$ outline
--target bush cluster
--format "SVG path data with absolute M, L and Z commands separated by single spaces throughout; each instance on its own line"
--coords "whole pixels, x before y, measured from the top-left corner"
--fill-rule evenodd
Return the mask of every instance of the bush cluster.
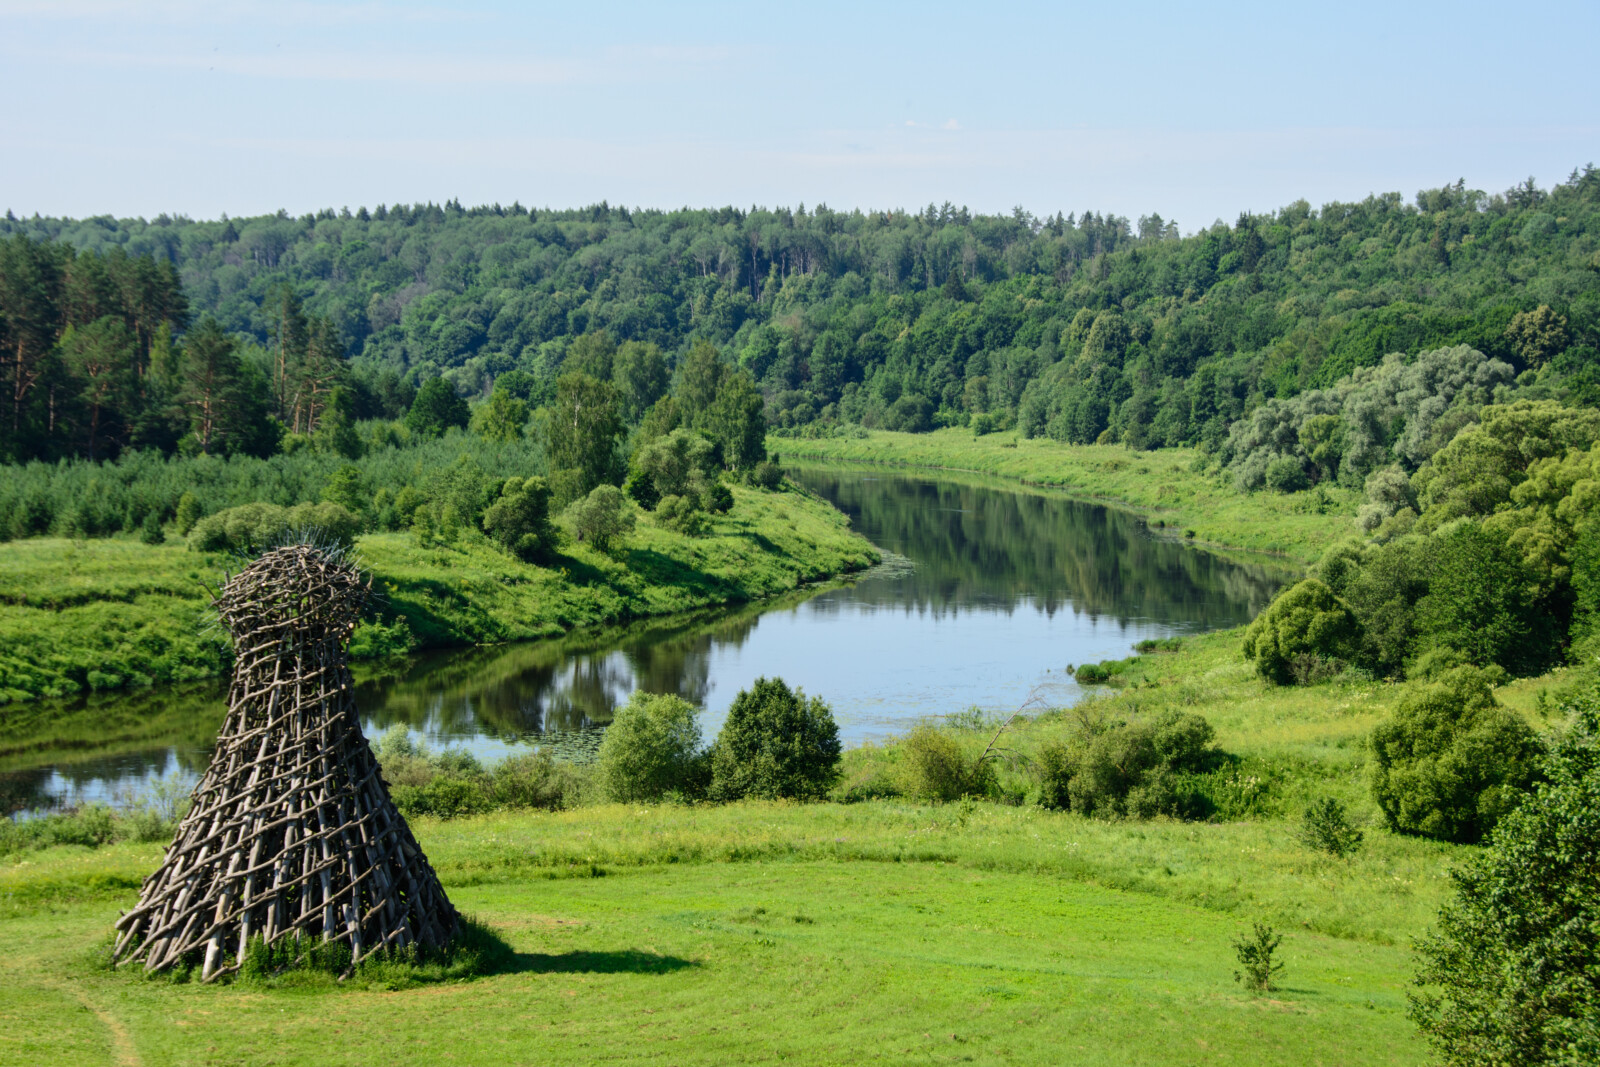
M 761 678 L 736 697 L 711 753 L 711 798 L 723 801 L 751 798 L 812 800 L 822 797 L 836 780 L 841 746 L 831 708 L 819 698 L 807 698 L 802 690 L 792 690 L 781 678 Z
M 1285 591 L 1253 625 L 1245 647 L 1264 677 L 1281 684 L 1305 684 L 1329 679 L 1350 666 L 1382 676 L 1424 679 L 1457 665 L 1498 666 L 1517 675 L 1537 674 L 1568 655 L 1581 662 L 1600 607 L 1595 576 L 1600 533 L 1600 413 L 1543 399 L 1482 408 L 1409 477 L 1399 465 L 1381 468 L 1369 475 L 1359 521 L 1367 538 L 1330 547 L 1308 580 Z
M 530 808 L 557 810 L 579 805 L 588 784 L 583 770 L 555 761 L 546 751 L 521 752 L 487 768 L 468 752 L 451 749 L 436 751 L 412 738 L 404 725 L 395 725 L 372 745 L 396 806 L 405 816 L 428 815 L 449 818 L 504 808 Z
M 1221 756 L 1211 743 L 1215 732 L 1202 716 L 1171 709 L 1142 722 L 1085 720 L 1065 742 L 1044 745 L 1037 758 L 1041 805 L 1086 815 L 1144 818 L 1160 815 L 1182 817 L 1198 815 L 1196 796 L 1185 777 L 1209 772 Z
M 616 713 L 601 742 L 596 764 L 587 768 L 557 761 L 544 751 L 516 755 L 487 768 L 467 752 L 450 749 L 435 751 L 413 739 L 404 726 L 394 726 L 373 745 L 393 798 L 403 814 L 454 817 L 503 808 L 567 808 L 596 799 L 633 803 L 711 798 L 720 802 L 745 798 L 813 800 L 824 796 L 836 780 L 841 748 L 831 710 L 825 702 L 788 687 L 781 679 L 761 679 L 736 697 L 723 730 L 709 750 L 702 746 L 698 708 L 675 696 L 636 692 Z
M 352 545 L 361 524 L 358 517 L 339 504 L 325 502 L 318 504 L 302 504 L 289 508 L 267 503 L 254 503 L 224 510 L 198 521 L 188 535 L 188 544 L 193 550 L 208 552 L 230 552 L 243 555 L 253 555 L 289 536 L 306 532 L 321 540 L 331 541 L 345 547 Z
M 966 797 L 991 797 L 999 791 L 993 763 L 970 754 L 948 733 L 926 724 L 920 724 L 899 742 L 898 792 L 911 798 L 940 802 L 954 801 Z
M 1320 675 L 1336 671 L 1358 654 L 1360 631 L 1354 615 L 1321 580 L 1308 577 L 1278 596 L 1255 620 L 1246 633 L 1243 646 L 1244 656 L 1255 661 L 1260 675 L 1277 684 L 1286 685 L 1320 680 Z
M 1461 666 L 1444 673 L 1436 682 L 1415 685 L 1402 699 L 1393 715 L 1374 729 L 1372 736 L 1372 793 L 1391 830 L 1456 842 L 1477 842 L 1524 798 L 1535 778 L 1542 745 L 1522 717 L 1500 705 L 1492 694 L 1492 685 L 1504 679 L 1504 673 Z
M 145 800 L 123 811 L 114 811 L 104 804 L 92 804 L 73 810 L 18 819 L 0 818 L 0 857 L 27 850 L 66 845 L 94 848 L 119 841 L 153 842 L 169 840 L 189 806 L 186 788 L 175 780 L 159 782 Z
M 624 802 L 651 802 L 674 796 L 685 800 L 704 796 L 710 781 L 709 759 L 701 748 L 701 731 L 695 706 L 671 694 L 654 695 L 640 691 L 633 693 L 628 703 L 617 709 L 600 746 L 596 776 L 601 793 L 609 799 Z

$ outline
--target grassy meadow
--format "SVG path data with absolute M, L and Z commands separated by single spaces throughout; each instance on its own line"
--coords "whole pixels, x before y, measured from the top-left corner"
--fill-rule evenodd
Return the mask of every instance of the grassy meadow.
M 1268 995 L 1245 994 L 1232 982 L 1230 941 L 1248 925 L 1242 914 L 1092 877 L 1092 868 L 1136 862 L 1144 846 L 1107 826 L 1062 815 L 986 805 L 972 813 L 885 801 L 848 806 L 737 805 L 722 809 L 604 807 L 553 815 L 513 814 L 444 823 L 419 819 L 417 830 L 457 906 L 492 928 L 510 951 L 495 973 L 465 982 L 282 980 L 210 988 L 107 972 L 98 959 L 110 924 L 159 855 L 159 844 L 50 849 L 0 872 L 0 930 L 11 949 L 0 965 L 0 1057 L 11 1063 L 584 1063 L 1125 1062 L 1134 1043 L 1144 1063 L 1419 1063 L 1421 1047 L 1404 1018 L 1407 952 L 1393 944 L 1295 929 L 1285 939 L 1282 987 Z M 1254 866 L 1289 864 L 1319 904 L 1373 881 L 1367 863 L 1422 878 L 1439 867 L 1439 856 L 1397 854 L 1340 870 L 1250 831 L 1164 857 L 1166 867 L 1222 863 L 1238 878 Z M 1179 827 L 1160 827 L 1154 837 L 1188 837 Z
M 1185 640 L 1177 651 L 1147 654 L 1088 703 L 1019 720 L 1002 735 L 1001 795 L 1027 789 L 1029 756 L 1084 714 L 1134 718 L 1178 706 L 1208 717 L 1244 800 L 1241 812 L 1204 822 L 1099 820 L 1003 802 L 921 803 L 893 796 L 850 803 L 589 804 L 558 812 L 504 811 L 460 819 L 413 818 L 413 827 L 455 903 L 504 943 L 494 964 L 472 979 L 379 969 L 343 983 L 312 973 L 208 987 L 106 971 L 101 962 L 110 925 L 162 854 L 160 842 L 14 849 L 0 865 L 0 1061 L 80 1063 L 480 1063 L 957 1062 L 1422 1064 L 1426 1050 L 1405 1014 L 1413 937 L 1427 928 L 1449 888 L 1448 870 L 1472 850 L 1388 833 L 1365 791 L 1365 734 L 1399 697 L 1398 687 L 1363 681 L 1289 690 L 1265 685 L 1240 657 L 1238 630 Z M 1325 795 L 1343 799 L 1366 838 L 1354 856 L 1336 860 L 1299 842 L 1298 818 L 1308 800 Z M 1232 941 L 1260 919 L 1283 933 L 1277 989 L 1251 994 L 1235 983 Z M 900 744 L 849 749 L 835 798 L 848 797 L 867 780 L 895 781 Z M 941 727 L 970 752 L 987 745 L 997 722 L 971 714 Z M 1497 695 L 1544 728 L 1538 694 L 1550 678 L 1515 682 Z
M 970 430 L 947 429 L 923 434 L 871 431 L 864 437 L 774 439 L 768 443 L 785 458 L 877 463 L 979 472 L 1065 490 L 1075 496 L 1135 509 L 1154 527 L 1208 546 L 1280 555 L 1302 564 L 1314 562 L 1330 544 L 1351 532 L 1350 522 L 1360 494 L 1333 486 L 1295 494 L 1239 493 L 1225 474 L 1200 469 L 1204 454 L 1188 447 L 1136 452 L 1121 445 L 1072 445 L 1046 438 L 1023 439 L 1011 432 L 975 437 Z
M 357 552 L 382 597 L 375 625 L 357 633 L 355 655 L 524 640 L 643 617 L 758 599 L 875 563 L 877 554 L 828 503 L 801 491 L 765 492 L 739 487 L 729 512 L 714 517 L 708 534 L 695 538 L 660 528 L 647 515 L 621 548 L 608 555 L 571 540 L 551 567 L 522 563 L 473 532 L 450 545 L 424 548 L 408 533 L 373 533 L 357 539 Z M 39 538 L 0 543 L 0 704 L 36 697 L 139 687 L 215 675 L 227 667 L 226 635 L 207 625 L 209 590 L 232 562 L 227 556 L 192 552 L 179 541 L 153 546 L 122 537 L 90 540 Z

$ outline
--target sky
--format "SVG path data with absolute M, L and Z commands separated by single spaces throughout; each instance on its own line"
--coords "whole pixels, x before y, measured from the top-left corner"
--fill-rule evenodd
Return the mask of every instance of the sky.
M 944 4 L 561 3 L 375 3 L 0 0 L 0 207 L 21 215 L 234 216 L 431 200 L 569 207 L 598 202 L 646 207 L 811 205 L 886 210 L 950 201 L 980 211 L 1160 213 L 1187 231 L 1304 199 L 1314 206 L 1392 190 L 1407 196 L 1463 177 L 1470 187 L 1498 192 L 1532 175 L 1544 187 L 1600 156 L 1600 80 L 1592 71 L 1600 3 L 1556 0 L 1534 8 L 1478 3 Z

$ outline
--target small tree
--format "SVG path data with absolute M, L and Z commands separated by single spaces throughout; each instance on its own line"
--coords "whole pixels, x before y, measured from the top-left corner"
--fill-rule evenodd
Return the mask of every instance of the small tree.
M 574 530 L 580 540 L 585 540 L 599 551 L 608 553 L 635 528 L 636 518 L 632 506 L 618 487 L 607 484 L 595 487 L 585 498 L 573 504 L 569 511 Z
M 166 539 L 159 510 L 152 509 L 146 515 L 141 527 L 140 539 L 144 544 L 157 545 L 164 543 Z
M 612 384 L 583 373 L 566 373 L 557 381 L 556 394 L 545 424 L 547 453 L 552 475 L 551 484 L 559 506 L 585 496 L 598 485 L 621 482 L 624 474 L 616 450 L 617 441 L 625 429 L 620 395 Z
M 1592 693 L 1575 707 L 1575 725 L 1542 765 L 1546 782 L 1496 826 L 1485 850 L 1453 873 L 1455 896 L 1440 912 L 1438 929 L 1416 942 L 1421 961 L 1417 982 L 1425 989 L 1412 997 L 1412 1014 L 1446 1067 L 1496 1067 L 1500 1065 L 1585 1064 L 1600 1062 L 1600 862 L 1600 703 Z
M 1181 792 L 1179 776 L 1208 771 L 1220 754 L 1210 745 L 1215 732 L 1202 716 L 1170 709 L 1145 721 L 1129 723 L 1086 720 L 1065 744 L 1054 743 L 1043 746 L 1037 760 L 1041 805 L 1086 815 L 1145 818 L 1161 815 L 1185 815 L 1189 802 Z
M 453 385 L 444 378 L 433 378 L 422 385 L 405 417 L 405 424 L 412 432 L 421 436 L 441 436 L 451 427 L 465 428 L 469 421 L 469 409 L 465 401 L 458 396 Z
M 1504 674 L 1461 666 L 1444 673 L 1437 682 L 1412 688 L 1402 699 L 1394 714 L 1375 728 L 1372 738 L 1372 793 L 1392 830 L 1456 842 L 1475 842 L 1491 830 L 1497 821 L 1521 801 L 1535 777 L 1540 744 L 1527 722 L 1495 701 L 1490 686 Z
M 750 690 L 738 693 L 712 751 L 712 798 L 727 801 L 746 797 L 812 799 L 822 796 L 836 779 L 841 747 L 831 708 L 819 698 L 807 699 L 802 690 L 792 690 L 779 678 L 768 679 L 759 677 Z
M 702 496 L 708 483 L 715 480 L 719 466 L 714 444 L 699 433 L 679 428 L 646 443 L 635 455 L 631 465 L 635 477 L 647 478 L 657 499 L 673 496 Z M 644 499 L 637 491 L 636 498 Z
M 1235 980 L 1251 990 L 1264 992 L 1273 990 L 1272 978 L 1284 968 L 1282 963 L 1273 964 L 1272 956 L 1281 943 L 1281 936 L 1274 933 L 1270 925 L 1254 921 L 1250 935 L 1242 935 L 1234 940 L 1233 945 L 1241 970 L 1234 972 Z
M 1243 646 L 1245 657 L 1254 660 L 1261 676 L 1279 685 L 1295 684 L 1307 675 L 1307 666 L 1322 661 L 1345 661 L 1356 657 L 1359 645 L 1359 625 L 1347 606 L 1320 580 L 1308 577 L 1279 595 L 1257 618 L 1247 631 Z
M 321 496 L 324 501 L 337 504 L 353 513 L 359 513 L 365 510 L 370 498 L 361 469 L 348 463 L 334 471 L 322 489 Z
M 187 536 L 194 526 L 203 516 L 203 510 L 196 496 L 191 492 L 185 492 L 180 497 L 176 507 L 175 522 L 179 536 Z
M 1358 848 L 1364 837 L 1363 833 L 1349 823 L 1344 806 L 1331 796 L 1314 803 L 1304 811 L 1299 838 L 1306 846 L 1339 858 L 1350 855 Z
M 701 791 L 701 734 L 697 708 L 673 694 L 654 695 L 637 690 L 625 706 L 618 709 L 604 736 L 598 756 L 598 775 L 601 788 L 609 799 L 623 802 L 656 801 L 671 792 L 691 796 Z
M 485 511 L 482 523 L 485 533 L 511 553 L 526 562 L 536 562 L 547 558 L 555 547 L 556 535 L 549 516 L 550 491 L 542 478 L 532 477 L 525 479 L 510 478 L 504 483 L 499 498 Z
M 498 382 L 489 400 L 472 415 L 471 424 L 473 431 L 486 439 L 505 443 L 514 442 L 521 439 L 530 414 L 528 405 L 525 400 L 513 394 L 509 388 L 502 388 Z

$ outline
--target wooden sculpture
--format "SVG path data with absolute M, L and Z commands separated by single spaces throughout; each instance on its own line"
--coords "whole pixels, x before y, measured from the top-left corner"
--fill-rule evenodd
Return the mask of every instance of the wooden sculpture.
M 148 972 L 196 962 L 208 982 L 238 970 L 253 939 L 294 946 L 297 960 L 322 942 L 345 942 L 353 967 L 374 953 L 411 944 L 442 948 L 458 931 L 458 916 L 389 794 L 357 718 L 347 657 L 349 639 L 370 592 L 357 567 L 338 549 L 298 542 L 268 551 L 226 582 L 214 604 L 233 636 L 236 652 L 226 717 L 215 752 L 159 869 L 144 881 L 138 906 L 119 917 L 114 956 L 119 965 L 140 960 Z

